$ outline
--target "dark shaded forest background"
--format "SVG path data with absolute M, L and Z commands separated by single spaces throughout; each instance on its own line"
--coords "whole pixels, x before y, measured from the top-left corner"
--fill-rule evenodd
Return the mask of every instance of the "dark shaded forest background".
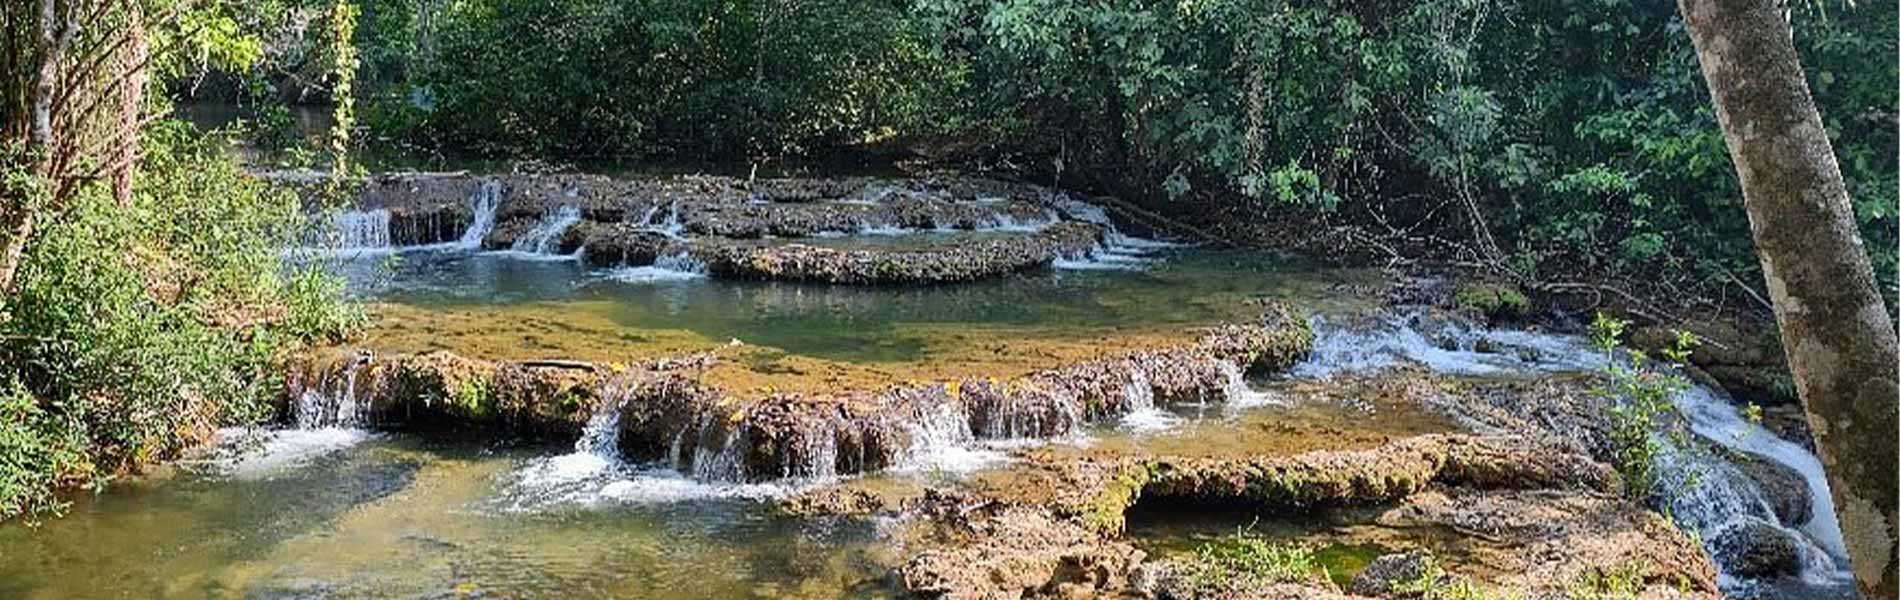
M 358 28 L 358 141 L 457 155 L 560 161 L 680 161 L 745 165 L 840 154 L 900 153 L 957 165 L 1002 171 L 1162 207 L 1176 202 L 1221 207 L 1224 216 L 1301 223 L 1302 244 L 1397 261 L 1425 257 L 1469 263 L 1529 285 L 1623 278 L 1653 287 L 1645 294 L 1765 305 L 1739 189 L 1687 34 L 1673 4 L 1616 0 L 1491 3 L 1472 0 L 1259 2 L 1242 0 L 1175 2 L 1024 0 L 804 1 L 504 0 L 363 0 Z M 1897 93 L 1895 3 L 1794 3 L 1795 40 L 1837 153 L 1884 293 L 1891 297 L 1900 263 Z M 326 0 L 279 0 L 249 5 L 246 23 L 268 34 L 261 70 L 183 80 L 192 95 L 235 99 L 253 108 L 266 135 L 291 124 L 278 106 L 327 99 Z

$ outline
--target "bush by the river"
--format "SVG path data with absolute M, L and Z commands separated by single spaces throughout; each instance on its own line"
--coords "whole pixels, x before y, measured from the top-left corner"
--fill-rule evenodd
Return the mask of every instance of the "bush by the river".
M 279 360 L 306 341 L 340 334 L 361 323 L 361 312 L 342 300 L 337 282 L 325 273 L 285 264 L 282 249 L 299 234 L 303 219 L 296 199 L 243 174 L 226 153 L 224 140 L 174 122 L 146 129 L 131 201 L 121 206 L 102 182 L 84 189 L 71 211 L 54 218 L 28 248 L 15 293 L 0 300 L 0 520 L 57 510 L 63 503 L 53 490 L 100 482 L 176 454 L 206 438 L 217 426 L 255 422 L 270 415 L 270 402 L 281 390 Z

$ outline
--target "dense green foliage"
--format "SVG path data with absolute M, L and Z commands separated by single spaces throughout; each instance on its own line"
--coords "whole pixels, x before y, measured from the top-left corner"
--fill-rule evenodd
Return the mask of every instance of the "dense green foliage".
M 975 65 L 969 88 L 996 114 L 1014 115 L 1031 106 L 1039 135 L 1060 135 L 1065 161 L 1078 179 L 1107 187 L 1184 194 L 1198 189 L 1250 199 L 1258 207 L 1290 202 L 1416 248 L 1457 244 L 1466 258 L 1493 261 L 1527 280 L 1561 279 L 1581 270 L 1678 274 L 1681 284 L 1729 283 L 1729 275 L 1756 268 L 1740 195 L 1688 38 L 1672 3 L 1625 1 L 1493 3 L 1453 0 L 1410 3 L 1213 1 L 1159 5 L 1139 2 L 1066 3 L 1041 0 L 927 0 L 919 7 L 949 42 L 949 53 Z M 1808 2 L 1796 7 L 1797 38 L 1879 271 L 1890 275 L 1900 264 L 1896 251 L 1896 93 L 1894 3 L 1872 1 L 1848 11 Z
M 892 3 L 825 0 L 810 2 L 657 2 L 649 0 L 478 0 L 448 4 L 434 33 L 432 59 L 416 66 L 410 87 L 386 91 L 379 106 L 380 125 L 401 133 L 462 147 L 507 154 L 638 157 L 657 153 L 692 158 L 777 155 L 854 141 L 885 126 L 909 122 L 936 90 L 925 84 L 939 67 L 926 61 L 925 46 Z
M 70 212 L 37 235 L 13 294 L 0 307 L 0 407 L 0 519 L 57 509 L 53 485 L 95 482 L 178 453 L 205 438 L 218 425 L 256 422 L 271 415 L 270 401 L 281 392 L 279 358 L 308 340 L 338 334 L 360 323 L 361 313 L 340 301 L 340 289 L 332 276 L 283 264 L 281 249 L 302 227 L 295 199 L 243 174 L 225 153 L 225 141 L 174 122 L 146 129 L 131 205 L 121 207 L 101 185 L 85 189 Z
M 1489 3 L 1467 0 L 1392 2 L 1206 0 L 1194 2 L 1011 0 L 819 1 L 479 0 L 424 2 L 365 0 L 363 42 L 371 134 L 444 148 L 535 158 L 592 157 L 734 160 L 823 151 L 873 140 L 932 140 L 982 152 L 984 164 L 1019 168 L 1041 178 L 1160 203 L 1186 195 L 1244 207 L 1268 219 L 1295 213 L 1379 250 L 1481 263 L 1524 284 L 1636 274 L 1686 296 L 1709 295 L 1758 278 L 1740 195 L 1688 37 L 1672 3 L 1629 1 Z M 1893 0 L 1796 4 L 1796 37 L 1879 273 L 1900 271 L 1900 165 L 1895 106 L 1900 99 Z

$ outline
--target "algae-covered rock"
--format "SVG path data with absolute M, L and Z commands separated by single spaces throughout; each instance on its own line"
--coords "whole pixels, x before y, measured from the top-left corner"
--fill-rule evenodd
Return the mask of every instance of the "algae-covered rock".
M 1474 312 L 1492 320 L 1524 318 L 1530 314 L 1531 306 L 1528 297 L 1515 286 L 1507 284 L 1475 282 L 1460 284 L 1453 293 L 1452 300 L 1457 307 Z
M 1615 477 L 1607 467 L 1559 448 L 1516 437 L 1479 437 L 1459 435 L 1430 435 L 1408 438 L 1372 450 L 1309 453 L 1290 457 L 1220 459 L 1156 459 L 1152 464 L 1153 476 L 1143 492 L 1144 496 L 1193 502 L 1242 500 L 1265 509 L 1282 510 L 1392 502 L 1423 490 L 1434 483 L 1498 489 L 1577 488 L 1600 490 L 1616 489 Z
M 1039 507 L 991 503 L 958 495 L 932 494 L 926 512 L 934 528 L 920 544 L 928 547 L 912 556 L 898 571 L 906 590 L 923 597 L 953 599 L 1052 597 L 1088 597 L 1111 595 L 1127 588 L 1130 573 L 1146 555 L 1126 542 L 1112 540 Z
M 817 282 L 841 284 L 903 284 L 971 281 L 1046 266 L 1059 258 L 1085 252 L 1099 244 L 1101 227 L 1091 224 L 1070 222 L 1051 226 L 1039 232 L 920 250 L 882 249 L 844 249 L 797 243 L 765 244 L 731 242 L 713 238 L 702 238 L 692 243 L 692 253 L 716 276 L 750 279 Z

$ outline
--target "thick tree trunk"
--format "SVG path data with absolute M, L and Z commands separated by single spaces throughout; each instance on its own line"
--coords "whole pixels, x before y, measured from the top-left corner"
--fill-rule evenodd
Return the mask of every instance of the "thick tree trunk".
M 1862 247 L 1840 171 L 1792 45 L 1792 29 L 1781 4 L 1773 0 L 1680 0 L 1679 6 L 1691 34 L 1742 186 L 1745 204 L 1791 368 L 1823 461 L 1862 597 L 1871 600 L 1900 598 L 1900 578 L 1896 578 L 1896 523 L 1900 523 L 1900 451 L 1896 450 L 1900 429 L 1900 348 Z

